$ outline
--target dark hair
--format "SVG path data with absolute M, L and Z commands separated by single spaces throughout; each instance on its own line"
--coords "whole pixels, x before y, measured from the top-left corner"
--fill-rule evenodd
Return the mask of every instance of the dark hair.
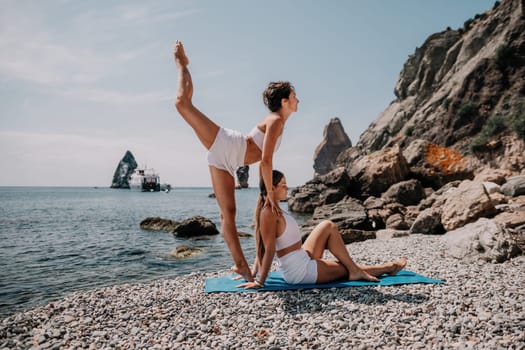
M 261 235 L 260 228 L 260 215 L 263 207 L 266 201 L 267 191 L 263 178 L 261 176 L 259 186 L 260 192 L 255 211 L 255 230 L 256 248 L 256 252 L 259 263 L 262 263 L 262 259 L 265 251 L 264 246 Z M 284 176 L 284 174 L 277 170 L 272 170 L 272 185 L 277 186 Z
M 267 88 L 263 93 L 263 99 L 264 103 L 268 108 L 272 112 L 277 112 L 282 107 L 281 102 L 282 98 L 288 99 L 291 93 L 291 92 L 295 90 L 293 86 L 290 82 L 286 81 L 278 81 L 276 82 L 270 82 Z

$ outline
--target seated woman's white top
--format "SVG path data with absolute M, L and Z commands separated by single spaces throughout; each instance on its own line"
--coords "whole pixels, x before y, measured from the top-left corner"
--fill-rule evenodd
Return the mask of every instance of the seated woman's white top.
M 284 232 L 280 236 L 276 237 L 275 246 L 276 251 L 284 249 L 296 243 L 301 241 L 301 234 L 300 229 L 296 221 L 287 213 L 283 211 L 283 216 L 286 222 L 286 226 Z
M 302 248 L 291 251 L 284 256 L 278 257 L 279 268 L 285 281 L 291 284 L 311 284 L 317 282 L 317 261 L 311 258 L 308 253 Z M 285 212 L 283 212 L 286 222 L 286 227 L 284 231 L 280 236 L 276 238 L 275 246 L 277 251 L 281 250 L 301 241 L 301 235 L 299 227 L 296 221 L 290 215 Z

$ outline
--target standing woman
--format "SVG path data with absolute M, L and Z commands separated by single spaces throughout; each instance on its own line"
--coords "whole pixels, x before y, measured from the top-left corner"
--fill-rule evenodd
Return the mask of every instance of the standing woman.
M 407 262 L 406 258 L 380 265 L 369 266 L 356 264 L 350 256 L 336 224 L 329 220 L 325 220 L 316 226 L 303 244 L 300 230 L 296 221 L 289 214 L 277 215 L 265 204 L 266 198 L 270 193 L 267 189 L 265 183 L 260 182 L 260 194 L 255 213 L 256 246 L 257 254 L 252 278 L 259 274 L 259 278 L 241 284 L 237 287 L 254 288 L 259 288 L 263 287 L 270 270 L 274 255 L 278 256 L 279 268 L 285 281 L 290 284 L 308 284 L 332 282 L 340 279 L 378 281 L 377 277 L 386 274 L 395 275 L 406 266 Z M 271 186 L 277 200 L 286 200 L 288 190 L 285 177 L 281 172 L 273 169 L 273 182 Z M 322 259 L 323 253 L 326 248 L 336 257 L 337 261 L 327 260 Z
M 214 192 L 220 209 L 222 232 L 235 264 L 233 270 L 249 281 L 253 281 L 249 266 L 242 251 L 235 222 L 236 211 L 235 196 L 235 171 L 238 167 L 251 164 L 260 161 L 260 171 L 263 181 L 272 188 L 273 155 L 280 145 L 285 123 L 293 112 L 297 112 L 298 101 L 293 86 L 288 82 L 271 82 L 263 94 L 264 102 L 271 112 L 245 136 L 236 131 L 223 128 L 212 121 L 192 104 L 193 86 L 191 76 L 187 66 L 189 62 L 181 42 L 177 40 L 174 47 L 174 57 L 178 72 L 178 80 L 177 93 L 175 105 L 179 113 L 192 128 L 203 145 L 208 151 L 207 158 Z M 281 211 L 273 193 L 269 192 L 265 202 L 276 215 L 280 215 Z

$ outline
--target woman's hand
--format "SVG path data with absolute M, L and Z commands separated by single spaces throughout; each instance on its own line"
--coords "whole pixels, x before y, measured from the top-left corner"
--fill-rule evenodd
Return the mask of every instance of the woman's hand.
M 282 215 L 282 211 L 279 205 L 276 201 L 274 197 L 274 193 L 273 192 L 269 192 L 266 197 L 265 206 L 269 206 L 274 214 L 281 216 Z

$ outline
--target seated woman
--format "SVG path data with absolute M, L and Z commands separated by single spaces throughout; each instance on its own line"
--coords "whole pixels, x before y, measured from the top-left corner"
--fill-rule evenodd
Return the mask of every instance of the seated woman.
M 276 214 L 266 203 L 267 190 L 264 181 L 260 181 L 260 194 L 255 213 L 256 248 L 257 252 L 253 272 L 254 281 L 241 284 L 237 287 L 254 288 L 259 288 L 263 287 L 270 270 L 274 255 L 277 255 L 280 270 L 286 282 L 292 284 L 326 283 L 342 279 L 355 280 L 378 281 L 377 277 L 386 274 L 395 275 L 406 266 L 407 262 L 406 258 L 380 265 L 370 266 L 356 264 L 349 255 L 336 224 L 328 220 L 321 222 L 310 234 L 303 244 L 301 240 L 301 234 L 297 222 L 287 213 L 283 211 L 283 215 Z M 281 172 L 273 169 L 273 189 L 275 200 L 286 200 L 288 190 L 285 177 Z M 336 257 L 337 261 L 326 260 L 322 259 L 325 247 Z M 259 278 L 255 277 L 259 271 Z

